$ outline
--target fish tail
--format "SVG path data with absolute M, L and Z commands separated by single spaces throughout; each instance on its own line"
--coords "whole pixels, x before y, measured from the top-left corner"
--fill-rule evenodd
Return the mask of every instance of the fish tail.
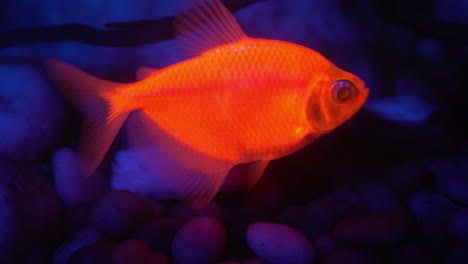
M 114 91 L 124 85 L 100 79 L 82 71 L 68 64 L 52 58 L 45 59 L 45 66 L 49 75 L 60 91 L 62 95 L 82 113 L 84 118 L 80 142 L 80 155 L 81 169 L 84 176 L 89 176 L 94 172 L 102 161 L 126 118 L 130 112 L 126 107 L 123 100 L 117 100 L 120 95 Z

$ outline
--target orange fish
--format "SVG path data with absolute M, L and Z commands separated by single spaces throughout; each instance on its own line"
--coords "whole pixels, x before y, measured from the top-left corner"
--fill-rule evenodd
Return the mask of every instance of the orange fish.
M 166 157 L 185 170 L 181 171 L 168 169 L 163 177 L 173 191 L 197 207 L 203 206 L 214 197 L 231 169 L 238 164 L 250 163 L 247 176 L 250 186 L 256 183 L 270 161 L 297 151 L 321 136 L 331 131 L 354 115 L 367 100 L 369 90 L 361 79 L 338 68 L 320 54 L 306 47 L 287 42 L 268 39 L 256 39 L 247 37 L 231 14 L 219 0 L 197 1 L 195 7 L 179 16 L 175 25 L 185 46 L 199 55 L 159 70 L 140 69 L 137 74 L 140 80 L 134 83 L 116 83 L 99 79 L 55 59 L 46 59 L 46 65 L 49 73 L 63 95 L 84 114 L 84 127 L 80 144 L 80 155 L 84 175 L 91 175 L 102 161 L 123 123 L 127 119 L 130 145 L 140 149 L 156 147 L 163 151 Z

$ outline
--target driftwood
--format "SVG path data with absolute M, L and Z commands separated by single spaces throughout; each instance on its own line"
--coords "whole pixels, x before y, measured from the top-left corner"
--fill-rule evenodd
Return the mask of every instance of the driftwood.
M 173 29 L 173 24 L 176 17 L 173 16 L 152 20 L 145 20 L 125 22 L 107 23 L 105 26 L 110 29 L 100 29 L 78 23 L 74 23 L 54 26 L 25 28 L 13 30 L 5 32 L 0 32 L 0 48 L 5 48 L 23 44 L 43 42 L 56 42 L 73 41 L 90 44 L 96 46 L 121 47 L 125 47 L 141 45 L 159 42 L 175 38 L 176 34 Z M 231 12 L 235 12 L 255 3 L 263 1 L 264 0 L 223 0 L 223 2 Z
M 5 32 L 0 32 L 0 48 L 5 48 L 17 45 L 42 42 L 55 42 L 74 41 L 97 46 L 124 47 L 141 45 L 159 42 L 175 38 L 176 34 L 173 29 L 174 16 L 158 19 L 111 23 L 104 25 L 109 29 L 99 29 L 84 24 L 74 23 L 55 26 L 26 28 L 13 30 Z M 411 1 L 401 0 L 383 0 L 375 1 L 372 7 L 373 12 L 382 20 L 423 36 L 442 40 L 464 45 L 468 44 L 468 25 L 440 20 L 434 14 L 435 7 L 428 4 L 430 0 L 416 1 L 416 4 L 410 5 Z M 235 12 L 248 6 L 264 0 L 223 0 L 223 2 L 230 11 Z M 420 10 L 422 6 L 427 8 L 424 10 Z

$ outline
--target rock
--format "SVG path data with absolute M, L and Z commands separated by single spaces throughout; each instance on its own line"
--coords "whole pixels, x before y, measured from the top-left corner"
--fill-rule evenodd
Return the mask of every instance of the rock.
M 90 210 L 92 209 L 94 205 L 89 203 L 85 203 L 81 204 L 77 204 L 71 205 L 64 207 L 62 215 L 63 223 L 63 230 L 65 234 L 70 235 L 87 226 L 88 222 L 89 214 Z
M 397 209 L 401 208 L 401 203 L 397 196 L 384 185 L 377 181 L 368 181 L 358 184 L 356 188 L 359 199 L 359 204 L 364 208 L 370 211 L 381 211 Z
M 336 223 L 346 218 L 359 214 L 362 211 L 352 204 L 329 198 L 322 198 L 311 202 L 304 207 L 302 213 L 298 214 L 299 226 L 293 226 L 300 230 L 309 240 L 313 241 L 317 237 L 322 234 L 332 231 Z
M 321 255 L 325 255 L 330 253 L 340 248 L 339 244 L 328 234 L 324 234 L 316 238 L 315 242 L 314 240 L 314 245 L 316 246 L 317 250 L 320 254 Z
M 391 259 L 390 263 L 395 264 L 430 264 L 435 263 L 429 252 L 425 248 L 420 245 L 414 244 L 404 244 L 395 250 Z
M 130 237 L 140 240 L 144 242 L 155 252 L 163 252 L 167 254 L 171 254 L 171 244 L 176 233 L 180 229 L 184 223 L 184 221 L 180 219 L 172 218 L 161 218 L 157 219 L 154 219 L 148 222 L 136 230 Z
M 21 260 L 31 248 L 53 241 L 57 240 L 60 230 L 60 212 L 62 204 L 52 185 L 47 178 L 42 176 L 37 169 L 23 164 L 10 161 L 0 156 L 0 254 L 0 263 L 13 263 L 13 260 Z
M 434 220 L 447 221 L 459 207 L 455 204 L 440 194 L 425 191 L 421 191 L 413 194 L 408 197 L 407 202 L 407 206 L 409 209 L 417 219 L 429 219 Z
M 449 250 L 444 263 L 447 264 L 466 264 L 468 257 L 468 244 L 464 243 L 460 244 L 458 244 L 454 246 Z
M 185 223 L 182 227 L 176 234 L 173 241 L 172 246 L 173 255 L 177 263 L 182 264 L 203 264 L 215 262 L 223 254 L 226 244 L 226 232 L 223 225 L 214 219 L 202 217 L 200 218 L 196 218 Z
M 84 246 L 94 243 L 103 239 L 102 235 L 98 232 L 92 229 L 82 229 L 66 240 L 57 250 L 53 258 L 53 264 L 67 264 L 69 258 L 74 252 L 78 250 Z
M 94 228 L 113 238 L 121 238 L 137 229 L 140 226 L 150 220 L 153 216 L 153 210 L 150 204 L 143 198 L 134 193 L 123 190 L 116 190 L 108 193 L 100 199 L 90 213 L 89 220 L 89 225 Z
M 101 240 L 94 243 L 89 244 L 81 248 L 71 255 L 68 263 L 66 264 L 95 264 L 112 263 L 112 256 L 114 249 L 117 245 L 114 241 L 108 240 Z
M 451 235 L 459 240 L 466 242 L 468 242 L 468 208 L 462 208 L 455 213 L 449 221 L 448 224 L 448 229 Z
M 70 204 L 90 202 L 96 201 L 105 191 L 106 183 L 102 175 L 97 172 L 88 177 L 83 176 L 80 171 L 79 158 L 75 152 L 67 148 L 61 148 L 54 152 L 52 163 L 55 186 L 59 195 L 66 204 Z
M 180 203 L 170 208 L 169 213 L 170 216 L 177 218 L 188 220 L 199 217 L 208 217 L 214 219 L 218 221 L 223 221 L 223 210 L 216 201 L 212 201 L 204 207 L 200 209 L 195 209 L 191 207 L 185 203 Z
M 459 176 L 451 176 L 449 177 L 438 177 L 436 183 L 436 187 L 437 191 L 444 195 L 448 198 L 452 200 L 463 204 L 468 205 L 468 176 L 463 177 Z
M 422 240 L 424 241 L 424 245 L 426 246 L 433 257 L 438 258 L 443 257 L 446 253 L 448 249 L 450 242 L 449 236 L 447 230 L 447 226 L 446 222 L 442 222 L 438 220 L 420 220 L 418 224 L 418 228 L 422 229 Z
M 116 246 L 113 251 L 112 255 L 113 263 L 116 264 L 146 264 L 148 259 L 152 253 L 150 248 L 144 243 L 138 240 L 131 239 L 123 242 Z
M 377 256 L 370 252 L 364 250 L 342 249 L 333 252 L 325 256 L 320 264 L 382 264 L 381 260 Z
M 146 262 L 146 264 L 170 264 L 169 259 L 167 256 L 162 253 L 152 253 L 148 258 Z
M 429 182 L 431 178 L 429 173 L 422 163 L 418 161 L 410 161 L 395 165 L 383 173 L 380 177 L 380 181 L 393 191 L 399 194 L 404 195 L 411 193 L 420 189 Z
M 246 259 L 243 263 L 242 261 L 242 264 L 267 264 L 267 262 L 266 262 L 260 258 L 251 258 L 247 260 Z
M 410 217 L 404 210 L 393 210 L 391 211 L 384 211 L 368 213 L 348 218 L 336 225 L 334 232 L 334 236 L 337 241 L 344 246 L 357 247 L 365 247 L 376 248 L 394 245 L 406 237 L 408 233 L 410 224 Z
M 274 264 L 293 264 L 310 263 L 314 261 L 315 257 L 315 251 L 311 243 L 300 233 L 296 230 L 288 226 L 274 223 L 264 222 L 257 222 L 250 225 L 247 230 L 246 237 L 248 243 L 250 247 L 258 256 Z
M 43 71 L 40 70 L 40 64 L 31 60 L 29 62 L 24 58 L 18 57 L 18 62 L 14 64 L 0 64 L 0 88 L 0 123 L 5 125 L 0 126 L 0 134 L 3 138 L 0 142 L 0 153 L 8 157 L 18 160 L 37 160 L 46 156 L 59 141 L 63 134 L 64 115 L 65 111 L 62 103 L 56 92 L 48 82 Z

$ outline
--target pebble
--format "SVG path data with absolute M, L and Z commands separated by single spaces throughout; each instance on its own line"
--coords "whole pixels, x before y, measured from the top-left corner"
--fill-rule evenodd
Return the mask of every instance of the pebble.
M 92 229 L 82 229 L 74 234 L 74 235 L 68 238 L 57 250 L 53 258 L 53 264 L 66 264 L 70 256 L 76 251 L 82 247 L 86 245 L 91 244 L 98 241 L 103 239 L 102 235 L 98 232 Z
M 163 252 L 167 254 L 171 254 L 171 244 L 176 233 L 180 229 L 184 223 L 184 221 L 180 219 L 172 218 L 157 218 L 159 219 L 154 219 L 148 222 L 136 230 L 130 237 L 136 239 L 140 240 L 147 244 L 154 252 Z
M 349 203 L 329 198 L 324 198 L 315 200 L 306 205 L 301 212 L 297 215 L 297 221 L 301 224 L 297 225 L 291 225 L 301 231 L 306 237 L 312 241 L 316 239 L 320 235 L 332 231 L 336 223 L 337 223 L 346 218 L 359 214 L 362 210 Z
M 153 216 L 153 211 L 151 205 L 143 198 L 132 192 L 124 190 L 115 190 L 108 193 L 101 198 L 90 212 L 89 221 L 89 225 L 94 228 L 113 238 L 121 238 L 133 231 L 140 226 L 150 220 Z
M 419 227 L 422 231 L 422 237 L 424 244 L 428 249 L 434 257 L 441 257 L 445 255 L 448 249 L 450 242 L 449 235 L 447 231 L 447 222 L 442 222 L 438 220 L 419 220 Z
M 437 191 L 444 195 L 453 201 L 461 203 L 468 206 L 468 176 L 463 177 L 459 176 L 450 176 L 448 177 L 438 177 L 436 183 L 436 187 Z
M 177 231 L 172 244 L 172 249 L 173 255 L 177 263 L 182 264 L 202 264 L 211 263 L 217 260 L 224 252 L 226 244 L 226 232 L 223 225 L 213 219 L 205 217 L 200 217 L 187 222 Z
M 113 251 L 117 244 L 113 241 L 109 240 L 101 240 L 94 243 L 89 244 L 82 247 L 71 255 L 69 260 L 66 264 L 100 264 L 109 263 L 109 264 L 113 263 L 112 260 Z
M 131 239 L 125 241 L 121 243 L 115 247 L 112 254 L 113 264 L 146 264 L 148 259 L 152 253 L 150 248 L 144 243 L 138 240 Z
M 379 180 L 389 188 L 398 194 L 403 195 L 407 195 L 420 189 L 424 186 L 429 182 L 431 178 L 429 173 L 425 167 L 421 162 L 417 161 L 410 161 L 408 162 L 400 163 L 394 166 L 387 170 L 380 176 Z
M 397 209 L 402 208 L 401 203 L 398 197 L 390 190 L 383 184 L 377 181 L 373 180 L 374 181 L 368 181 L 361 183 L 356 186 L 356 190 L 359 198 L 359 204 L 365 209 L 369 211 L 381 211 Z
M 152 253 L 148 258 L 146 262 L 146 264 L 170 264 L 169 259 L 165 254 L 158 252 L 156 253 Z
M 340 248 L 339 244 L 337 243 L 335 239 L 330 236 L 332 235 L 327 234 L 323 234 L 315 239 L 314 244 L 316 247 L 318 252 L 322 255 L 328 254 Z
M 448 225 L 448 229 L 451 235 L 459 240 L 466 242 L 468 242 L 468 208 L 462 208 L 455 213 L 449 221 Z
M 57 239 L 60 231 L 60 212 L 62 208 L 62 204 L 50 181 L 39 173 L 35 168 L 27 166 L 23 164 L 10 161 L 0 156 L 0 256 L 0 263 L 12 263 L 13 259 L 18 260 L 26 255 L 25 253 L 31 248 Z
M 449 250 L 444 263 L 447 264 L 466 264 L 468 259 L 468 244 L 464 243 L 460 244 L 458 244 L 449 249 Z
M 260 258 L 251 258 L 249 259 L 248 259 L 242 262 L 242 264 L 266 264 L 268 263 Z
M 106 183 L 103 176 L 97 172 L 90 176 L 86 177 L 81 174 L 78 155 L 72 150 L 68 148 L 61 148 L 54 152 L 52 160 L 53 173 L 55 186 L 59 195 L 66 204 L 72 204 L 90 202 L 96 201 L 106 190 Z
M 315 250 L 306 237 L 296 230 L 288 226 L 280 224 L 265 222 L 257 222 L 250 225 L 247 230 L 246 237 L 248 243 L 251 249 L 260 257 L 274 264 L 304 264 L 313 262 L 315 258 Z
M 327 255 L 322 259 L 321 264 L 382 264 L 381 260 L 374 254 L 368 251 L 362 250 L 346 249 L 342 249 L 332 252 L 331 254 Z
M 22 62 L 5 64 L 5 62 L 0 63 L 0 99 L 0 123 L 3 124 L 0 128 L 0 154 L 16 160 L 38 160 L 42 158 L 46 158 L 49 153 L 62 137 L 64 131 L 65 115 L 64 107 L 56 91 L 50 84 L 46 78 L 46 74 L 41 69 L 41 64 L 32 62 L 28 63 L 25 58 Z
M 63 232 L 68 235 L 74 234 L 74 233 L 87 226 L 88 223 L 89 213 L 91 209 L 94 205 L 89 203 L 83 203 L 81 204 L 76 204 L 65 206 L 62 212 L 62 222 Z
M 416 244 L 404 244 L 395 250 L 391 258 L 390 263 L 395 264 L 431 264 L 435 263 L 433 259 L 427 249 L 420 245 Z
M 393 245 L 405 238 L 409 231 L 410 219 L 409 215 L 404 210 L 392 210 L 388 211 L 372 212 L 348 218 L 336 225 L 334 232 L 334 236 L 337 241 L 344 246 L 357 247 L 364 247 L 375 248 Z
M 407 206 L 414 216 L 418 219 L 426 219 L 435 220 L 446 221 L 456 212 L 459 207 L 441 194 L 432 192 L 423 191 L 419 191 L 409 196 L 407 200 Z

